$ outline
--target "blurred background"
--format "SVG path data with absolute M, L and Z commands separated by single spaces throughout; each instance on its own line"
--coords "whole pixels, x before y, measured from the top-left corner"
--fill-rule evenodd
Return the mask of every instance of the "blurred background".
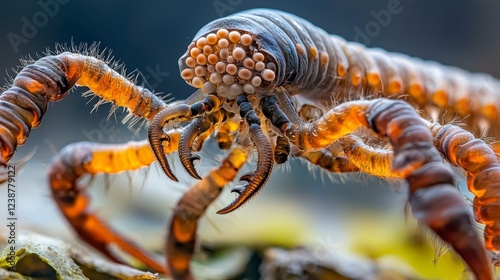
M 145 82 L 150 89 L 182 99 L 194 92 L 179 76 L 177 62 L 200 27 L 214 19 L 247 9 L 261 7 L 280 9 L 307 19 L 331 33 L 368 45 L 461 67 L 476 72 L 485 72 L 499 77 L 500 24 L 499 19 L 500 1 L 414 1 L 408 0 L 344 1 L 310 0 L 306 2 L 248 0 L 172 1 L 97 1 L 53 0 L 27 1 L 4 1 L 0 2 L 0 78 L 7 79 L 19 64 L 19 59 L 29 55 L 33 57 L 58 43 L 100 42 L 100 48 L 111 50 L 115 58 L 125 63 L 129 71 L 136 69 L 143 73 Z M 276 169 L 267 187 L 251 203 L 235 213 L 221 217 L 214 217 L 215 210 L 229 203 L 235 197 L 227 192 L 209 211 L 211 217 L 200 229 L 199 236 L 209 243 L 297 245 L 304 244 L 338 250 L 355 251 L 374 257 L 385 254 L 396 254 L 425 276 L 454 280 L 463 271 L 457 258 L 451 258 L 457 265 L 449 269 L 444 256 L 434 265 L 434 253 L 399 249 L 405 242 L 402 233 L 408 231 L 418 235 L 413 222 L 404 218 L 405 187 L 360 175 L 348 176 L 326 176 L 317 171 L 311 172 L 306 164 L 295 160 L 284 168 Z M 22 173 L 16 176 L 18 228 L 31 230 L 72 241 L 74 237 L 51 200 L 45 175 L 52 157 L 67 144 L 79 141 L 92 141 L 108 143 L 119 143 L 145 138 L 144 131 L 134 134 L 121 123 L 122 113 L 107 120 L 108 104 L 89 114 L 95 101 L 89 102 L 80 96 L 85 89 L 79 89 L 59 102 L 51 104 L 40 128 L 33 130 L 27 144 L 18 149 L 17 159 L 37 147 L 37 152 Z M 144 183 L 144 172 L 110 178 L 113 185 L 109 194 L 104 196 L 103 178 L 99 178 L 92 186 L 93 197 L 99 198 L 94 207 L 99 214 L 113 221 L 113 225 L 145 244 L 150 249 L 161 250 L 168 213 L 181 194 L 191 183 L 185 175 L 182 183 L 174 185 L 153 167 Z M 398 5 L 399 12 L 383 23 L 377 23 L 377 14 L 394 4 Z M 222 153 L 215 149 L 203 154 L 201 166 L 211 166 Z M 0 220 L 5 221 L 6 209 L 0 209 Z M 6 200 L 6 192 L 0 188 L 0 199 Z M 178 164 L 174 168 L 180 175 L 183 171 Z

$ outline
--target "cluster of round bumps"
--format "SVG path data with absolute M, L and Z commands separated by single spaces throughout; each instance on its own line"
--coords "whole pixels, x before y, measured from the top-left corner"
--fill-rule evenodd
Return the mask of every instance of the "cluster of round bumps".
M 276 74 L 276 63 L 268 61 L 263 53 L 259 52 L 256 44 L 251 35 L 242 33 L 238 31 L 229 31 L 225 29 L 220 29 L 215 33 L 211 33 L 204 37 L 199 38 L 189 46 L 188 53 L 185 57 L 183 62 L 184 68 L 181 72 L 181 77 L 194 87 L 199 88 L 204 92 L 208 94 L 215 93 L 223 98 L 234 99 L 243 93 L 251 94 L 255 93 L 257 88 L 264 84 L 274 81 Z

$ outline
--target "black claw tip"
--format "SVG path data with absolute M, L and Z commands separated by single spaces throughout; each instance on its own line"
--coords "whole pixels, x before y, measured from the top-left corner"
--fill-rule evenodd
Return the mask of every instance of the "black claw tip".
M 193 162 L 199 160 L 200 160 L 200 156 L 199 156 L 195 154 L 194 154 L 189 157 L 189 158 L 191 162 Z
M 242 185 L 239 185 L 232 188 L 231 191 L 233 193 L 238 193 L 240 196 L 244 190 L 245 190 L 248 185 L 246 184 Z
M 240 177 L 240 181 L 242 181 L 251 182 L 254 176 L 254 173 L 252 172 L 245 174 Z

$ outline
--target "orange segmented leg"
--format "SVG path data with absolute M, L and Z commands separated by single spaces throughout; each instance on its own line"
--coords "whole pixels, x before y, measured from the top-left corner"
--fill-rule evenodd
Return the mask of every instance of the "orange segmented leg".
M 361 172 L 385 178 L 401 178 L 392 171 L 391 167 L 393 159 L 393 151 L 374 147 L 368 145 L 359 137 L 353 134 L 351 134 L 339 139 L 339 142 L 348 158 Z
M 458 127 L 450 125 L 442 125 L 432 124 L 431 130 L 435 136 L 435 142 L 438 147 L 451 163 L 462 168 L 467 172 L 468 190 L 476 196 L 473 203 L 475 217 L 478 222 L 486 225 L 484 233 L 486 249 L 496 252 L 500 251 L 500 164 L 492 148 L 483 141 L 475 138 L 473 134 Z
M 356 101 L 344 103 L 332 109 L 316 121 L 309 123 L 280 125 L 284 134 L 299 148 L 309 150 L 315 150 L 327 147 L 342 136 L 355 132 L 358 128 L 363 127 L 369 128 L 383 137 L 387 136 L 394 150 L 392 168 L 393 173 L 406 179 L 410 188 L 409 201 L 414 216 L 425 224 L 452 246 L 468 265 L 477 278 L 481 280 L 489 280 L 493 279 L 488 257 L 476 232 L 466 204 L 459 193 L 454 187 L 453 176 L 450 170 L 444 166 L 439 152 L 434 148 L 432 135 L 426 124 L 408 104 L 401 101 L 381 99 L 376 100 Z
M 229 154 L 218 168 L 214 169 L 205 177 L 190 188 L 183 196 L 176 207 L 170 223 L 166 246 L 167 264 L 174 279 L 194 279 L 190 272 L 190 262 L 194 253 L 198 221 L 208 207 L 219 195 L 223 187 L 234 179 L 241 168 L 247 160 L 247 155 L 242 148 L 235 148 Z
M 50 168 L 49 175 L 49 180 L 53 196 L 64 216 L 82 239 L 116 262 L 121 262 L 108 250 L 108 245 L 113 243 L 117 245 L 124 251 L 137 259 L 153 270 L 164 273 L 169 272 L 145 251 L 109 228 L 107 224 L 89 210 L 89 199 L 82 191 L 81 187 L 78 183 L 78 179 L 87 174 L 92 175 L 99 173 L 116 173 L 127 170 L 134 170 L 149 165 L 154 162 L 155 158 L 147 141 L 141 141 L 118 145 L 84 142 L 68 145 L 58 154 Z M 164 148 L 165 153 L 170 153 L 176 150 L 180 136 L 180 132 L 174 131 L 168 134 L 171 140 L 170 144 Z
M 355 166 L 350 158 L 343 156 L 336 155 L 330 148 L 326 148 L 318 151 L 302 151 L 298 150 L 294 151 L 293 156 L 299 157 L 308 161 L 312 164 L 317 166 L 329 172 L 335 173 L 356 172 L 360 171 L 358 167 Z
M 0 95 L 0 151 L 1 155 L 0 164 L 7 162 L 13 155 L 17 146 L 25 143 L 32 127 L 38 127 L 44 114 L 48 108 L 49 101 L 57 101 L 63 99 L 70 90 L 76 85 L 86 86 L 98 96 L 107 101 L 113 102 L 115 106 L 122 106 L 128 108 L 130 112 L 134 116 L 151 120 L 160 110 L 166 107 L 165 102 L 145 88 L 138 86 L 111 68 L 103 61 L 98 58 L 75 53 L 64 52 L 60 54 L 44 57 L 24 67 L 15 77 L 11 86 Z

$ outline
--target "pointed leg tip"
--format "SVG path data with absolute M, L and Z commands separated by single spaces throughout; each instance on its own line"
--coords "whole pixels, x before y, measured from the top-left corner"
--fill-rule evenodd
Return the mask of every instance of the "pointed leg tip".
M 169 175 L 168 173 L 167 175 L 172 181 L 179 182 L 178 178 L 175 176 L 171 174 Z

